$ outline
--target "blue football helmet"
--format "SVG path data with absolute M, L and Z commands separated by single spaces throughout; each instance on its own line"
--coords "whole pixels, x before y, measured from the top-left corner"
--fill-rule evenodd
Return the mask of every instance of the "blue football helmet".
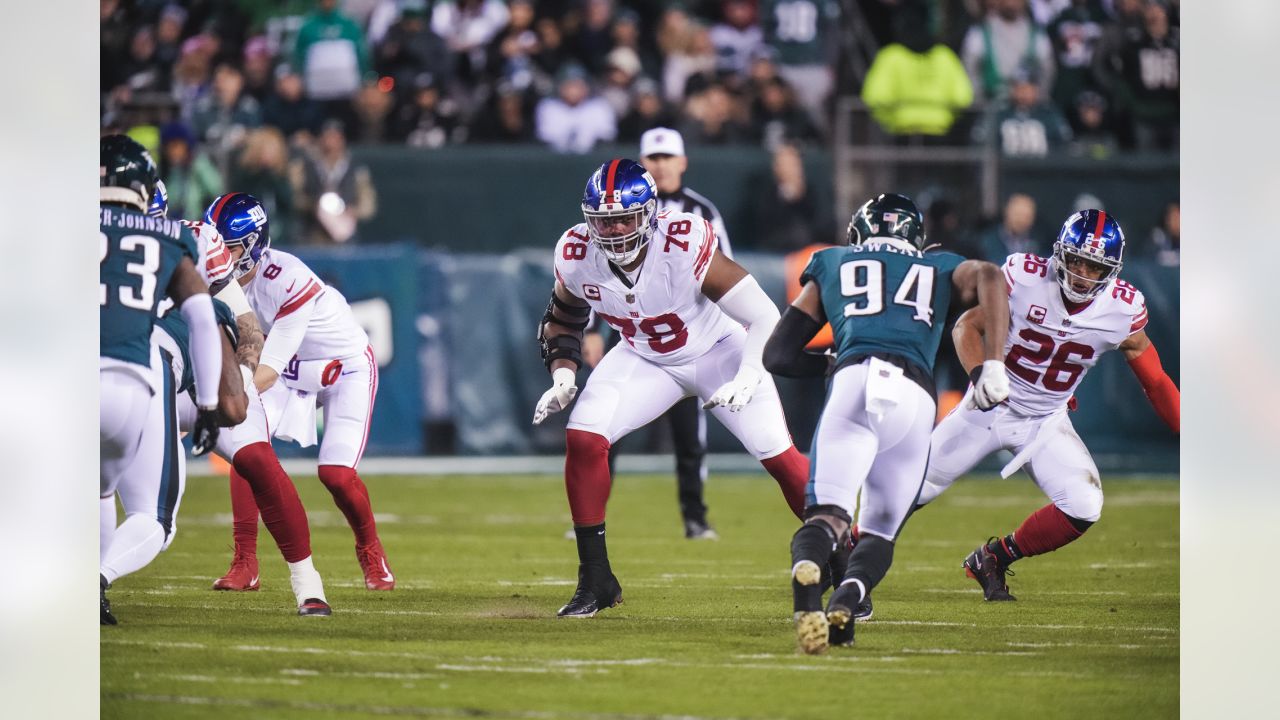
M 640 164 L 628 159 L 615 159 L 601 165 L 588 180 L 583 194 L 582 209 L 590 237 L 609 260 L 618 266 L 626 266 L 635 260 L 654 235 L 657 225 L 657 190 L 655 180 Z
M 1124 235 L 1119 223 L 1114 217 L 1102 210 L 1088 209 L 1074 214 L 1065 221 L 1053 246 L 1054 271 L 1065 297 L 1073 302 L 1087 302 L 1101 293 L 1108 283 L 1118 276 L 1123 265 Z M 1081 260 L 1102 270 L 1104 274 L 1096 280 L 1071 271 L 1068 267 L 1068 260 Z
M 162 217 L 166 216 L 168 204 L 167 190 L 162 180 L 157 179 L 153 195 L 147 210 L 147 214 L 154 217 Z
M 248 193 L 234 192 L 216 198 L 205 213 L 204 220 L 216 228 L 229 248 L 241 247 L 245 250 L 238 260 L 232 274 L 237 279 L 251 272 L 270 245 L 269 224 L 265 210 L 260 201 Z

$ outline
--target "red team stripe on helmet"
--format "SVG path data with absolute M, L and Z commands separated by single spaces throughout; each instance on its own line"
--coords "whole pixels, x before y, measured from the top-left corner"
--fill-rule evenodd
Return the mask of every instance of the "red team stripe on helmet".
M 321 290 L 321 286 L 313 280 L 309 280 L 306 286 L 283 305 L 280 308 L 275 318 L 277 321 L 297 310 Z
M 718 241 L 710 224 L 704 219 L 703 221 L 706 231 L 703 244 L 699 250 L 698 256 L 695 262 L 694 271 L 695 278 L 701 276 L 712 255 L 712 252 Z
M 1095 238 L 1100 242 L 1102 241 L 1106 216 L 1104 211 L 1099 211 L 1098 218 L 1094 233 Z
M 612 202 L 615 182 L 616 171 L 620 163 L 620 159 L 615 159 L 610 164 L 607 172 L 605 193 L 604 196 L 605 202 Z
M 236 193 L 229 193 L 221 197 L 210 216 L 216 220 L 225 205 Z

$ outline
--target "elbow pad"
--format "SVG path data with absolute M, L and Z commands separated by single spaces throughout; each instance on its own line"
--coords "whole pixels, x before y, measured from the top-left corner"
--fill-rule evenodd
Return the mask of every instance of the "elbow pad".
M 544 365 L 550 370 L 553 360 L 564 359 L 574 363 L 576 368 L 581 368 L 583 361 L 581 352 L 582 334 L 589 322 L 590 308 L 563 303 L 553 292 L 545 312 L 539 325 L 537 337 Z M 549 337 L 546 334 L 546 327 L 551 324 L 557 325 L 569 332 Z M 557 317 L 556 310 L 569 318 Z

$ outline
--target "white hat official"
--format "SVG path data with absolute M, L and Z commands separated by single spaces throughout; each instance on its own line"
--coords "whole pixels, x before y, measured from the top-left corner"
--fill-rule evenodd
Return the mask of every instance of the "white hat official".
M 684 142 L 680 133 L 674 129 L 662 127 L 657 127 L 644 132 L 640 141 L 640 157 L 648 157 L 654 155 L 662 155 L 685 156 Z

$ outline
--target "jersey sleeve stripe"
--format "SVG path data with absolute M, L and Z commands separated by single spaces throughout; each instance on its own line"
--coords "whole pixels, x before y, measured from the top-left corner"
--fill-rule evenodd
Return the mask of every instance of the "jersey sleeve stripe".
M 277 313 L 275 320 L 278 320 L 292 313 L 298 309 L 314 296 L 320 292 L 321 286 L 311 279 L 302 291 L 301 291 L 283 305 L 281 307 Z
M 713 250 L 716 244 L 716 236 L 709 222 L 705 219 L 702 220 L 706 229 L 706 236 L 694 266 L 694 273 L 695 277 L 701 277 L 704 270 L 704 266 L 710 261 Z
M 1007 264 L 1003 269 L 1004 274 L 1006 281 L 1008 294 L 1011 295 L 1014 288 L 1014 281 L 1010 272 Z

